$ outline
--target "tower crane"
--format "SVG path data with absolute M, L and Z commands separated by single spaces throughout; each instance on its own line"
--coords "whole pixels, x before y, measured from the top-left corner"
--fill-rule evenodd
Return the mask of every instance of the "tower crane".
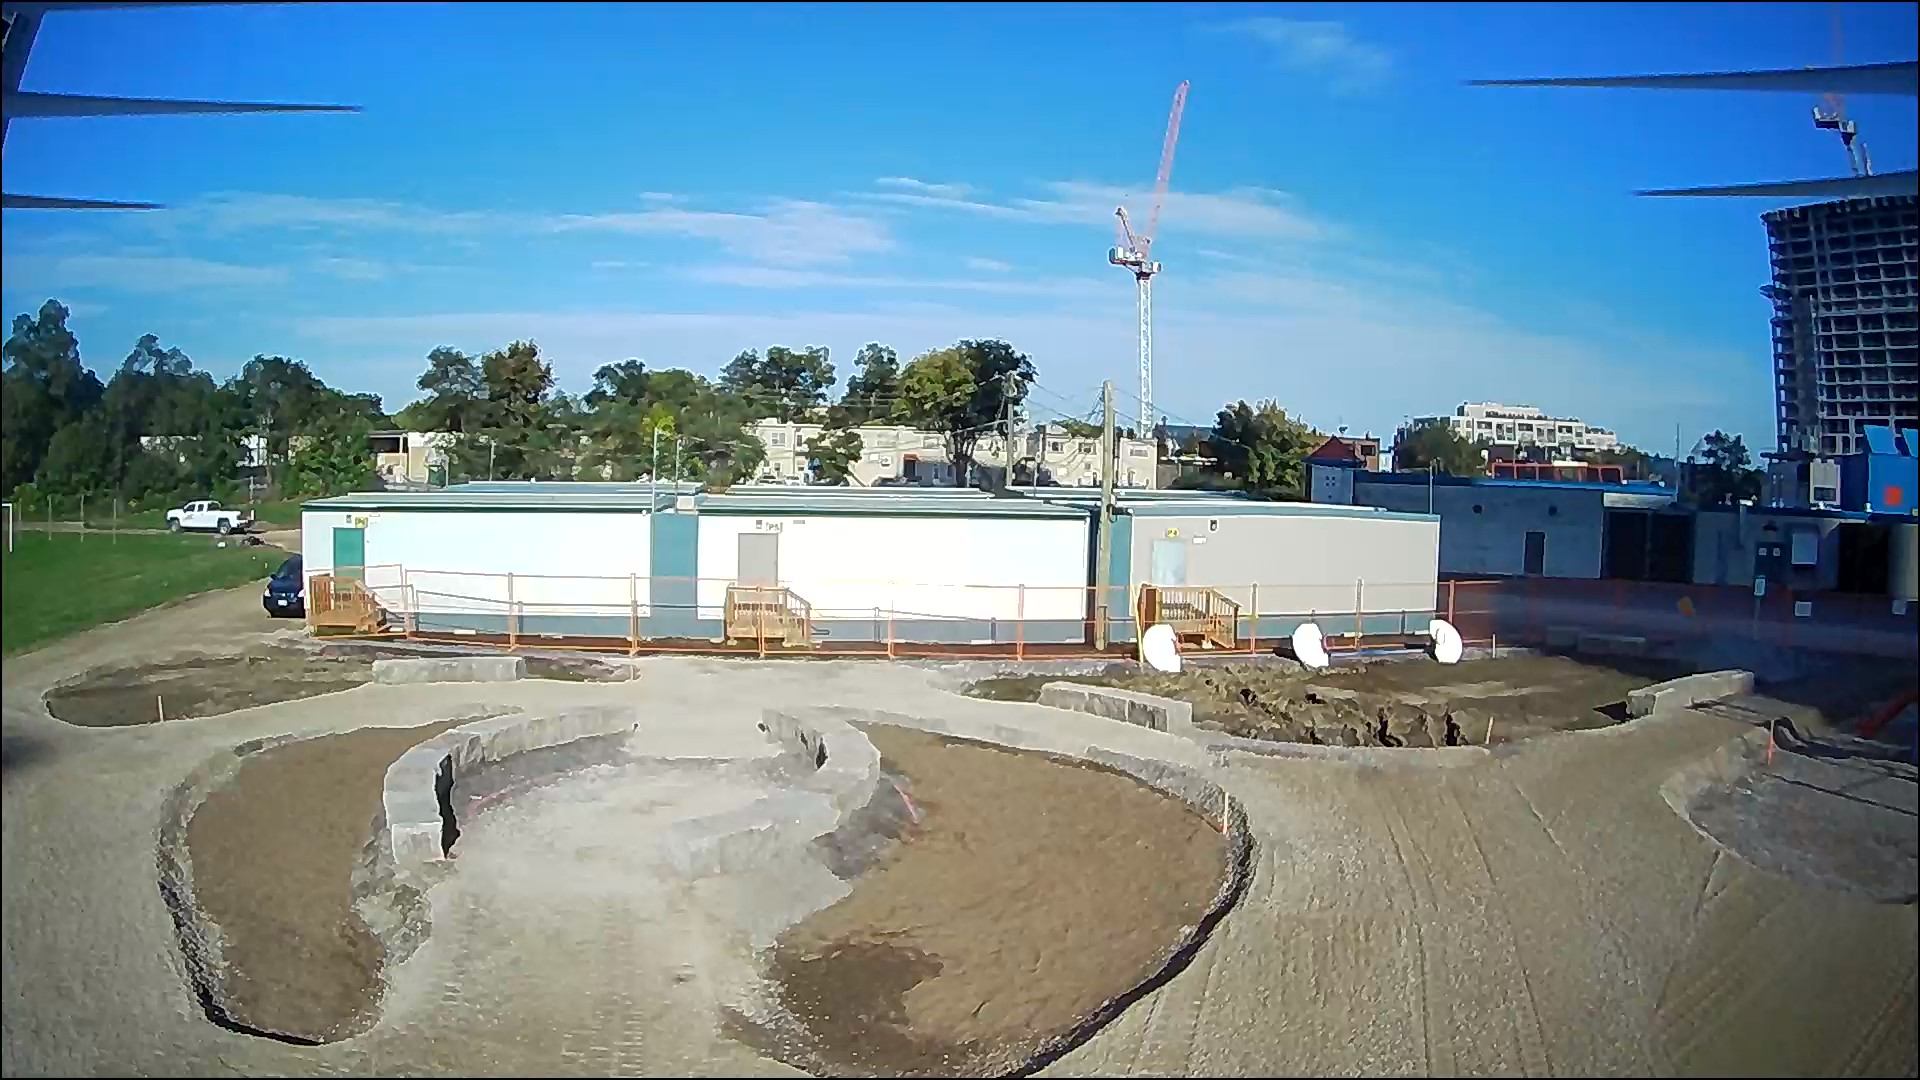
M 1812 109 L 1814 126 L 1818 129 L 1835 131 L 1840 138 L 1854 178 L 1872 176 L 1871 160 L 1864 143 L 1859 141 L 1856 123 L 1846 115 L 1844 95 L 1830 91 L 1823 95 L 1822 105 L 1817 105 Z M 1841 12 L 1838 2 L 1831 5 L 1834 65 L 1843 64 L 1843 46 Z
M 1151 258 L 1151 247 L 1170 181 L 1170 175 L 1189 83 L 1184 80 L 1175 91 L 1168 121 L 1146 229 L 1136 235 L 1124 207 L 1117 208 L 1117 242 L 1107 253 L 1110 264 L 1129 270 L 1135 275 L 1138 292 L 1139 380 L 1140 420 L 1150 432 L 1156 423 L 1153 411 L 1152 380 L 1152 279 L 1163 267 Z

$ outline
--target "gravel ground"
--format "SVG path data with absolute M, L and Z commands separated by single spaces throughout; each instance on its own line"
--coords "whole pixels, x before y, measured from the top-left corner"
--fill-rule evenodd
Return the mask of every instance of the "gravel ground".
M 1526 742 L 1457 768 L 1247 758 L 1219 775 L 1248 813 L 1260 856 L 1248 894 L 1187 968 L 1047 1071 L 1064 1075 L 1305 1075 L 1448 1073 L 1915 1074 L 1919 926 L 1914 905 L 1876 904 L 1753 869 L 1680 818 L 1659 796 L 1662 779 L 1750 730 L 1738 720 L 1694 711 Z M 464 851 L 450 887 L 434 889 L 434 934 L 398 973 L 385 1016 L 365 1035 L 322 1047 L 297 1047 L 232 1033 L 208 1023 L 191 997 L 154 875 L 158 822 L 168 792 L 209 757 L 248 738 L 422 724 L 464 708 L 616 700 L 695 716 L 773 704 L 843 704 L 937 715 L 985 737 L 1015 714 L 1131 752 L 1199 763 L 1192 743 L 1071 713 L 951 696 L 936 671 L 841 662 L 798 665 L 662 658 L 645 661 L 636 683 L 370 687 L 197 720 L 112 729 L 70 727 L 47 716 L 39 696 L 52 684 L 93 667 L 154 663 L 185 648 L 239 650 L 270 640 L 253 587 L 194 600 L 9 660 L 4 672 L 4 764 L 0 778 L 0 1071 L 8 1075 L 414 1073 L 793 1075 L 718 1032 L 713 1008 L 749 976 L 725 941 L 685 932 L 725 897 L 634 888 L 573 897 L 563 876 L 526 877 L 518 904 L 483 907 L 485 847 Z

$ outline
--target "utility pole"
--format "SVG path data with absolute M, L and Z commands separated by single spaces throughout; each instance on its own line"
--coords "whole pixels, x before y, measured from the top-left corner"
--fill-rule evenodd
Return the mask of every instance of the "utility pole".
M 650 513 L 657 511 L 659 429 L 655 426 L 652 433 L 652 461 L 650 467 Z
M 1104 650 L 1107 644 L 1107 621 L 1111 580 L 1110 566 L 1115 428 L 1112 381 L 1103 381 L 1102 394 L 1103 424 L 1101 462 L 1101 502 L 1097 527 L 1097 546 L 1095 576 L 1096 585 L 1094 608 L 1094 644 L 1096 649 Z
M 1004 454 L 1004 475 L 1000 486 L 1003 491 L 1011 488 L 1014 462 L 1013 429 L 1012 372 L 1003 379 L 1003 427 L 1005 443 Z

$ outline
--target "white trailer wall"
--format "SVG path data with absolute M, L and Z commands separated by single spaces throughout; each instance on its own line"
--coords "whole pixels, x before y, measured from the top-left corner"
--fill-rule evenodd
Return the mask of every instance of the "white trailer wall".
M 648 614 L 650 558 L 650 515 L 642 511 L 371 510 L 303 512 L 302 539 L 304 570 L 309 576 L 332 570 L 333 529 L 363 527 L 368 581 L 384 588 L 398 566 L 421 610 L 504 616 L 510 599 L 524 616 L 628 616 L 637 602 L 642 615 Z
M 816 617 L 845 618 L 892 610 L 903 616 L 980 620 L 1079 620 L 1085 618 L 1089 529 L 1085 517 L 1049 518 L 936 516 L 832 515 L 776 517 L 701 513 L 697 538 L 700 618 L 721 618 L 727 584 L 737 577 L 740 534 L 778 531 L 780 583 L 814 606 Z M 1015 586 L 1026 585 L 1024 599 Z
M 1183 544 L 1185 552 L 1172 554 L 1184 563 L 1184 585 L 1217 589 L 1252 613 L 1255 601 L 1261 614 L 1424 612 L 1434 611 L 1441 531 L 1437 519 L 1332 509 L 1323 514 L 1303 508 L 1284 512 L 1218 512 L 1191 515 L 1133 510 L 1130 564 L 1133 585 L 1154 583 L 1154 544 Z M 1163 552 L 1163 568 L 1170 562 Z

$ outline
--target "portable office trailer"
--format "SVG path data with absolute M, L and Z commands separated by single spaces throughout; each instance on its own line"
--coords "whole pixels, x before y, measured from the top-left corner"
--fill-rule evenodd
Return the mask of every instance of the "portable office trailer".
M 699 583 L 695 602 L 702 630 L 717 627 L 728 584 L 783 587 L 810 606 L 818 637 L 828 642 L 885 640 L 954 643 L 1069 643 L 1084 640 L 1088 607 L 1087 576 L 1091 518 L 1087 511 L 1017 496 L 1002 497 L 957 491 L 934 494 L 882 489 L 852 494 L 843 489 L 741 489 L 699 496 L 696 561 Z
M 649 616 L 653 502 L 647 491 L 611 487 L 603 492 L 461 490 L 354 494 L 309 502 L 302 510 L 302 545 L 305 574 L 358 577 L 390 611 L 412 611 L 421 632 L 628 637 L 636 613 Z M 661 495 L 662 504 L 671 505 L 672 495 Z
M 779 587 L 810 607 L 815 640 L 949 642 L 1078 642 L 1086 633 L 1089 514 L 1084 510 L 986 493 L 743 487 L 724 493 L 675 492 L 667 485 L 498 482 L 462 485 L 440 492 L 367 493 L 317 500 L 303 510 L 303 538 L 308 576 L 337 573 L 361 579 L 389 611 L 411 611 L 419 632 L 581 637 L 714 639 L 721 636 L 729 585 Z

